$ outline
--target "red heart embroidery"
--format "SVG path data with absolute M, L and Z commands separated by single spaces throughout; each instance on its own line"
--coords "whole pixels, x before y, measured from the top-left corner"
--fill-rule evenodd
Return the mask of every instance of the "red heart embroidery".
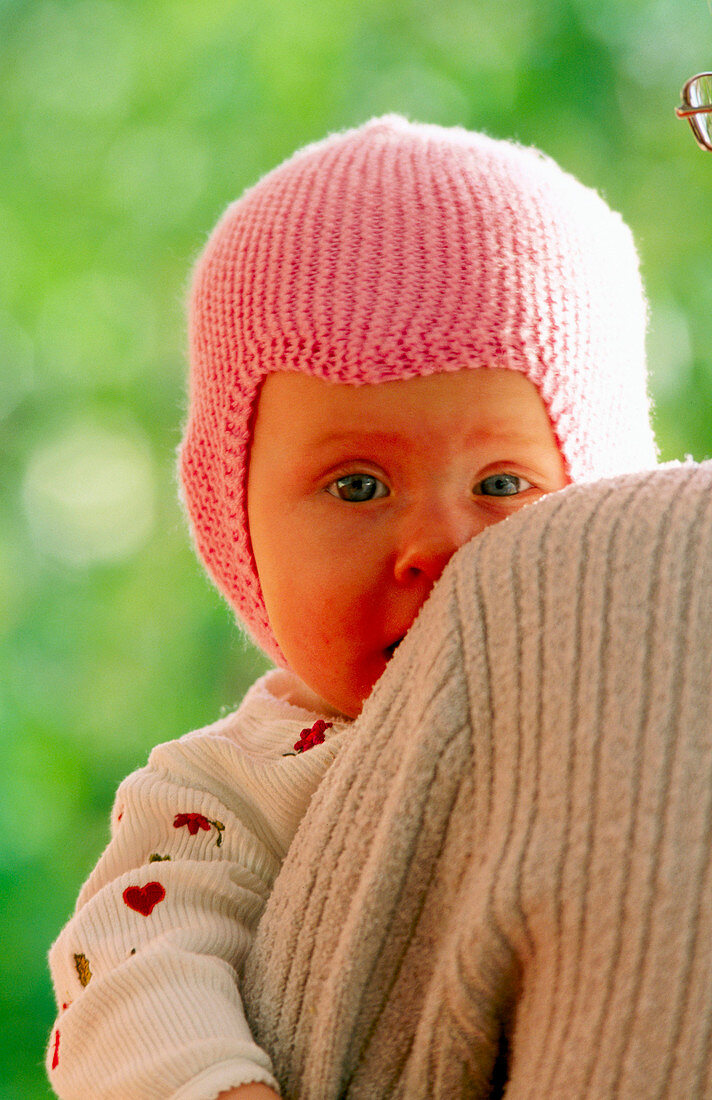
M 145 916 L 149 916 L 156 905 L 165 898 L 165 888 L 158 882 L 149 882 L 144 887 L 132 886 L 128 887 L 123 893 L 123 900 L 129 908 Z

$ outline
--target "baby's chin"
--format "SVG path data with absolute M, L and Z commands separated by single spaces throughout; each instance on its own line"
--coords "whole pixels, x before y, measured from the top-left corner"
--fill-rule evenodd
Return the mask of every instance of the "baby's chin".
M 325 691 L 314 693 L 314 698 L 320 700 L 320 704 L 326 714 L 353 719 L 359 717 L 367 700 L 372 693 L 405 636 L 403 635 L 369 661 L 362 670 L 362 676 L 360 681 L 340 684 L 331 694 Z

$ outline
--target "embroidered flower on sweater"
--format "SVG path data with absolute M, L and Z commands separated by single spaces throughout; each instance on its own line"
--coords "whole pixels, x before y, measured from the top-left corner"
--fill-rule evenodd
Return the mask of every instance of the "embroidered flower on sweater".
M 333 726 L 333 723 L 318 719 L 312 727 L 303 729 L 300 733 L 299 741 L 294 744 L 294 753 L 284 753 L 285 756 L 299 754 L 311 748 L 316 745 L 323 743 L 325 739 L 325 731 Z
M 92 977 L 92 972 L 90 968 L 89 961 L 83 953 L 74 953 L 74 959 L 75 967 L 82 987 L 86 987 L 89 983 Z
M 216 847 L 221 847 L 223 837 L 222 835 L 225 827 L 223 823 L 216 820 L 212 820 L 201 814 L 197 813 L 180 813 L 175 816 L 173 825 L 176 829 L 186 826 L 191 836 L 195 836 L 199 830 L 209 831 L 212 826 L 217 830 Z

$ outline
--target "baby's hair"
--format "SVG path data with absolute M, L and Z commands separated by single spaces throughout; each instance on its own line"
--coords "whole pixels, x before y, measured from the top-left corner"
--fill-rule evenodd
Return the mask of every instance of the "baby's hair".
M 631 232 L 594 191 L 585 187 L 538 151 L 461 129 L 415 124 L 391 114 L 306 147 L 264 177 L 225 211 L 196 266 L 190 303 L 190 409 L 180 459 L 183 494 L 198 552 L 214 581 L 259 645 L 280 664 L 285 662 L 269 624 L 250 544 L 247 516 L 247 475 L 252 428 L 261 383 L 270 372 L 298 371 L 333 382 L 362 385 L 463 369 L 502 367 L 521 372 L 535 384 L 545 404 L 570 478 L 579 481 L 650 467 L 657 461 L 649 417 L 645 359 L 646 306 Z

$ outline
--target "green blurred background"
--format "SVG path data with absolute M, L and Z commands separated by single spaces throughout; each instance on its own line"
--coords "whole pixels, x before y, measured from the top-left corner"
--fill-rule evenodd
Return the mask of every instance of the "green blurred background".
M 173 460 L 184 410 L 184 298 L 188 268 L 220 211 L 242 189 L 300 145 L 377 113 L 398 110 L 417 120 L 463 125 L 540 146 L 619 208 L 636 233 L 651 304 L 650 354 L 661 457 L 712 456 L 712 268 L 710 220 L 712 161 L 672 112 L 685 78 L 712 65 L 712 17 L 705 0 L 228 0 L 44 0 L 37 2 L 0 1 L 0 717 L 0 1097 L 47 1097 L 42 1055 L 54 1012 L 44 956 L 106 840 L 109 806 L 120 778 L 144 762 L 149 746 L 213 719 L 235 703 L 265 662 L 245 644 L 193 557 L 176 497 Z

